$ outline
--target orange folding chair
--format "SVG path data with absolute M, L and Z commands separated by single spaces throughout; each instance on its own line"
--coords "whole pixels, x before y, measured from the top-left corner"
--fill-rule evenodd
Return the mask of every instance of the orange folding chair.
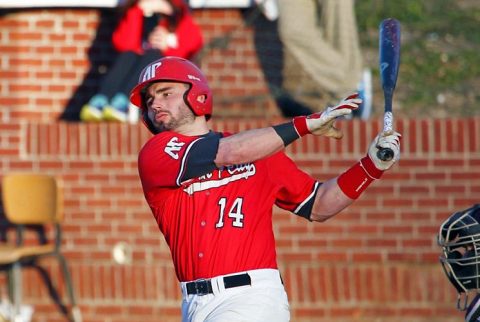
M 13 303 L 14 317 L 20 315 L 20 306 L 22 298 L 22 286 L 21 273 L 22 267 L 31 266 L 38 266 L 37 260 L 49 256 L 55 257 L 58 261 L 63 275 L 71 305 L 70 312 L 64 311 L 70 321 L 81 322 L 81 314 L 76 302 L 70 275 L 65 257 L 60 253 L 62 232 L 61 225 L 63 218 L 63 201 L 60 181 L 53 176 L 42 174 L 20 173 L 18 174 L 8 174 L 3 177 L 2 184 L 2 197 L 4 212 L 8 221 L 16 227 L 17 233 L 16 243 L 5 243 L 0 246 L 0 266 L 8 272 L 9 295 Z M 24 232 L 26 228 L 31 226 L 36 227 L 44 232 L 49 226 L 53 227 L 53 238 L 48 239 L 45 234 L 39 234 L 39 244 L 24 243 Z

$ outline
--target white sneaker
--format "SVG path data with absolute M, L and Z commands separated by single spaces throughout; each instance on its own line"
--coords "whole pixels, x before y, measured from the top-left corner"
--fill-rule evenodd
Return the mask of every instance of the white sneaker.
M 279 15 L 279 12 L 277 0 L 255 0 L 255 1 L 259 8 L 267 19 L 271 21 L 276 21 Z
M 126 123 L 128 119 L 128 115 L 126 111 L 122 111 L 114 108 L 110 106 L 106 106 L 103 110 L 103 120 L 113 122 L 119 122 Z
M 81 121 L 86 122 L 98 122 L 102 120 L 102 109 L 100 109 L 96 107 L 89 104 L 85 104 L 82 108 L 80 112 L 80 117 Z

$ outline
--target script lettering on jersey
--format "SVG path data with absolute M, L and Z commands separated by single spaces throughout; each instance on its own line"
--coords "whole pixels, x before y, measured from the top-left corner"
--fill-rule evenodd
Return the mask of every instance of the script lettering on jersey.
M 227 166 L 226 168 L 227 172 L 231 175 L 235 175 L 237 173 L 255 173 L 255 165 L 251 163 L 247 163 L 249 164 L 244 164 Z
M 168 155 L 177 160 L 179 157 L 178 152 L 181 150 L 182 146 L 186 143 L 182 142 L 178 142 L 178 138 L 177 137 L 173 137 L 166 145 L 166 146 L 164 150 Z
M 212 178 L 213 174 L 214 173 L 208 173 L 206 174 L 199 177 L 198 176 L 198 180 L 202 181 L 203 180 L 207 180 Z
M 206 190 L 223 186 L 241 179 L 247 179 L 252 176 L 256 174 L 256 169 L 255 164 L 251 163 L 247 163 L 249 164 L 244 164 L 228 166 L 222 169 L 216 170 L 212 172 L 199 177 L 194 180 L 190 182 L 186 182 L 184 186 L 184 191 L 191 195 L 193 193 Z

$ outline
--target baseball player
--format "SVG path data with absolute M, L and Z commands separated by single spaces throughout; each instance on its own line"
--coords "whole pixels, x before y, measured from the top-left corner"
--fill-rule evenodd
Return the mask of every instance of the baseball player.
M 465 311 L 465 322 L 480 322 L 480 204 L 477 204 L 467 209 L 456 212 L 450 216 L 447 220 L 442 223 L 438 236 L 438 244 L 442 247 L 443 255 L 439 258 L 448 279 L 456 289 L 458 293 L 457 304 L 457 309 Z M 469 302 L 469 295 L 473 294 L 473 299 Z
M 355 94 L 320 113 L 297 117 L 283 124 L 231 134 L 215 132 L 209 129 L 207 122 L 212 114 L 212 93 L 202 72 L 192 62 L 176 57 L 166 57 L 147 65 L 141 73 L 139 84 L 131 91 L 130 102 L 140 108 L 145 125 L 154 135 L 139 152 L 138 166 L 145 197 L 170 249 L 172 258 L 183 295 L 182 310 L 183 321 L 235 322 L 240 321 L 289 321 L 290 317 L 288 300 L 277 266 L 272 220 L 272 208 L 274 204 L 310 221 L 325 221 L 352 203 L 373 181 L 377 179 L 398 160 L 400 149 L 400 133 L 379 134 L 370 146 L 365 157 L 337 177 L 325 182 L 319 182 L 298 168 L 283 151 L 287 145 L 303 136 L 312 134 L 340 138 L 343 132 L 333 126 L 336 119 L 351 113 L 362 102 Z M 377 159 L 376 154 L 379 147 L 389 147 L 394 150 L 396 158 L 388 163 Z

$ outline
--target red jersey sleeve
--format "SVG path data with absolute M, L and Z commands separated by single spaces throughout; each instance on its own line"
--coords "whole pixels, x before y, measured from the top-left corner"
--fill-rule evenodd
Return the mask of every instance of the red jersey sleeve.
M 174 132 L 163 132 L 152 137 L 144 146 L 140 152 L 138 161 L 139 173 L 145 193 L 159 187 L 176 187 L 181 186 L 184 182 L 198 176 L 203 175 L 216 169 L 214 161 L 218 148 L 218 144 L 221 134 L 213 132 L 200 136 L 184 136 Z
M 143 13 L 138 5 L 134 5 L 126 11 L 126 12 L 119 22 L 116 28 L 113 33 L 112 38 L 112 42 L 115 49 L 120 52 L 129 51 L 133 51 L 138 53 L 142 53 L 142 46 L 141 42 L 143 27 Z
M 272 157 L 272 162 L 269 162 L 268 170 L 271 180 L 276 183 L 280 187 L 277 193 L 275 204 L 281 208 L 292 212 L 308 219 L 310 215 L 317 190 L 320 185 L 315 179 L 305 172 L 299 169 L 295 163 L 288 157 L 283 152 L 279 152 Z
M 183 173 L 184 173 L 189 149 L 194 142 L 200 138 L 194 137 L 187 137 L 171 132 L 165 132 L 154 136 L 146 143 L 140 152 L 138 160 L 139 173 L 145 192 L 157 187 L 167 187 L 180 186 Z

